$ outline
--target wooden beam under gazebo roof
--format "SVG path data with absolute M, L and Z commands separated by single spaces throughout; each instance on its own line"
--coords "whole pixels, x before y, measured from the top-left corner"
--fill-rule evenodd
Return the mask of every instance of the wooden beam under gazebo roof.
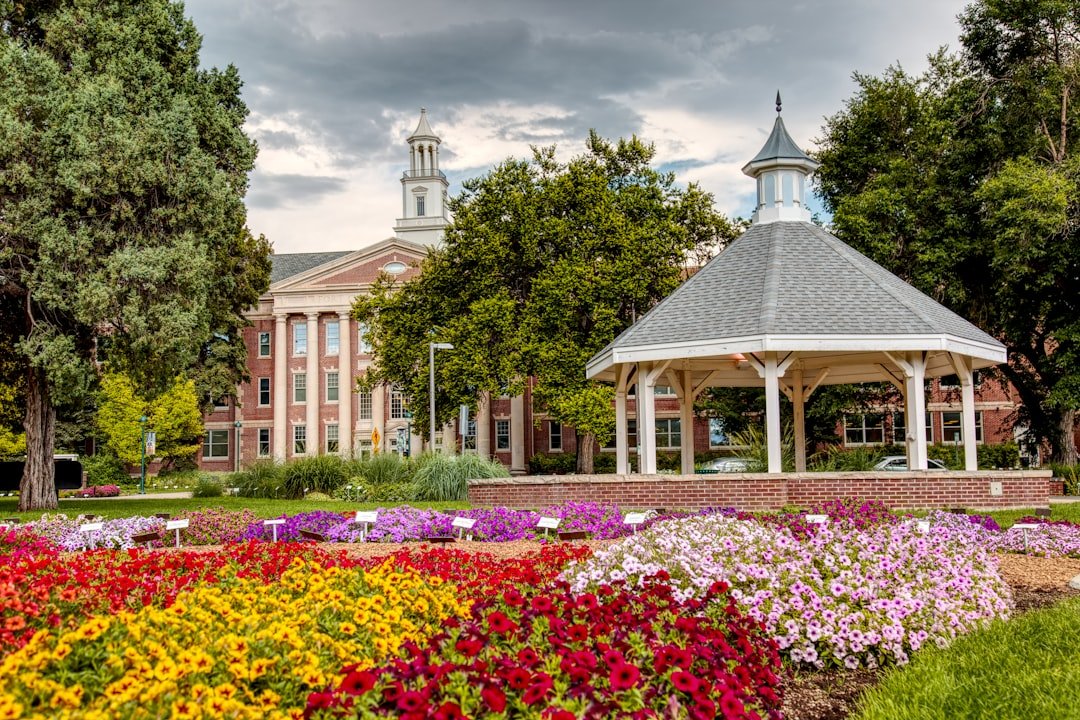
M 966 470 L 977 470 L 973 370 L 1006 362 L 1006 349 L 1000 342 L 814 224 L 805 205 L 808 175 L 818 166 L 792 142 L 779 115 L 765 147 L 742 170 L 757 180 L 758 200 L 752 227 L 588 362 L 587 376 L 616 383 L 617 437 L 617 473 L 628 473 L 626 389 L 636 385 L 640 453 L 639 472 L 656 473 L 654 386 L 672 386 L 680 400 L 683 432 L 682 473 L 693 473 L 693 400 L 708 387 L 764 387 L 766 391 L 766 431 L 769 450 L 769 472 L 781 472 L 779 395 L 782 391 L 792 400 L 795 412 L 796 471 L 805 471 L 804 402 L 819 385 L 888 381 L 897 386 L 904 398 L 909 469 L 927 469 L 926 433 L 915 431 L 925 423 L 925 378 L 956 374 L 961 379 Z

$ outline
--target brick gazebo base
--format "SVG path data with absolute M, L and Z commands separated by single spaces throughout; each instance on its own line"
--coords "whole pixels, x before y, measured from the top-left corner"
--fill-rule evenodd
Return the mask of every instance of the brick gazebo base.
M 824 501 L 848 497 L 880 501 L 892 509 L 923 509 L 961 507 L 973 509 L 1029 508 L 1048 505 L 1051 492 L 1051 470 L 997 471 L 968 472 L 945 471 L 798 473 L 771 474 L 751 473 L 702 475 L 597 475 L 529 476 L 469 480 L 469 501 L 476 506 L 502 506 L 518 508 L 539 508 L 571 501 L 611 503 L 628 508 L 698 509 L 708 507 L 733 507 L 743 510 L 776 510 L 786 506 L 807 507 Z

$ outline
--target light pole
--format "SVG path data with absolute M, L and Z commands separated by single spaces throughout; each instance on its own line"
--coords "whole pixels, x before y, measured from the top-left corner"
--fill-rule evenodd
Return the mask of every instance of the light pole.
M 239 472 L 240 466 L 241 431 L 242 427 L 242 421 L 237 420 L 234 422 L 235 432 L 235 449 L 234 472 Z
M 147 416 L 143 415 L 139 417 L 140 431 L 141 465 L 140 486 L 139 490 L 140 494 L 145 494 L 146 466 L 146 424 L 148 420 Z
M 430 446 L 433 451 L 435 447 L 435 354 L 435 350 L 449 350 L 455 347 L 450 343 L 437 343 L 433 342 L 429 344 L 429 377 L 430 381 L 429 386 L 429 404 Z

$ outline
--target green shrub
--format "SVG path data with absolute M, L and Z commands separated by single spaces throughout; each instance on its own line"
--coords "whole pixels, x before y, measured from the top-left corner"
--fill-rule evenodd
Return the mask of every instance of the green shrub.
M 1062 479 L 1064 484 L 1064 493 L 1067 495 L 1080 495 L 1080 465 L 1069 465 L 1057 463 L 1051 463 L 1050 466 L 1054 477 Z
M 1014 442 L 1008 442 L 1000 444 L 982 445 L 977 446 L 978 466 L 983 469 L 1009 469 L 1019 467 L 1020 463 L 1019 446 Z
M 364 477 L 370 485 L 378 486 L 383 485 L 391 485 L 410 482 L 412 471 L 411 463 L 403 460 L 398 454 L 388 453 L 378 453 L 360 463 L 358 468 L 353 466 L 350 476 L 358 475 Z M 427 453 L 418 457 L 418 461 L 431 454 Z
M 466 500 L 468 496 L 468 480 L 481 478 L 508 477 L 509 473 L 503 465 L 497 461 L 484 459 L 472 454 L 456 456 L 437 454 L 428 454 L 421 457 L 413 477 L 414 495 L 416 500 L 429 501 L 455 501 Z
M 995 622 L 990 628 L 959 637 L 949 648 L 926 647 L 915 654 L 911 664 L 893 671 L 861 698 L 859 710 L 853 717 L 859 720 L 886 720 L 965 718 L 994 718 L 998 720 L 1026 720 L 1030 718 L 1077 718 L 1076 698 L 1080 693 L 1080 643 L 1076 643 L 1076 629 L 1080 622 L 1080 599 L 1072 599 L 1049 609 L 1034 611 L 1007 622 Z
M 883 457 L 889 454 L 889 448 L 878 446 L 847 448 L 837 445 L 830 445 L 808 459 L 808 471 L 820 472 L 869 471 Z
M 126 468 L 116 456 L 106 452 L 100 452 L 92 456 L 86 457 L 81 459 L 82 466 L 87 475 L 87 485 L 121 485 L 130 483 L 130 478 Z
M 347 473 L 345 462 L 341 457 L 336 455 L 320 455 L 298 459 L 285 465 L 283 488 L 286 497 L 294 499 L 303 498 L 307 493 L 317 492 L 329 495 L 346 481 Z
M 530 475 L 561 475 L 574 473 L 576 469 L 576 455 L 571 453 L 537 453 L 530 458 L 528 464 Z
M 320 502 L 333 500 L 334 498 L 327 494 L 315 491 L 317 492 L 310 492 L 305 495 L 303 499 L 306 501 Z
M 254 498 L 275 498 L 284 497 L 284 487 L 285 467 L 272 460 L 261 460 L 254 463 L 247 469 L 227 476 L 225 485 L 238 488 L 238 496 Z
M 221 483 L 210 476 L 205 474 L 201 474 L 192 489 L 192 496 L 198 498 L 221 497 L 223 494 L 223 487 Z

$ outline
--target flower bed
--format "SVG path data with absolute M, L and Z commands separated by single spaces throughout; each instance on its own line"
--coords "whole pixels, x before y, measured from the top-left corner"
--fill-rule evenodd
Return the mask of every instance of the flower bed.
M 788 529 L 716 515 L 671 521 L 625 540 L 564 572 L 573 589 L 579 592 L 610 582 L 627 581 L 637 585 L 658 572 L 669 573 L 678 599 L 698 597 L 716 581 L 728 582 L 741 609 L 762 622 L 792 662 L 820 667 L 841 665 L 849 668 L 907 662 L 910 652 L 929 642 L 944 646 L 955 636 L 1008 614 L 1012 597 L 990 556 L 974 538 L 984 531 L 969 523 L 959 529 L 936 527 L 924 535 L 911 523 L 883 524 L 860 529 L 840 524 L 820 527 L 801 540 Z

